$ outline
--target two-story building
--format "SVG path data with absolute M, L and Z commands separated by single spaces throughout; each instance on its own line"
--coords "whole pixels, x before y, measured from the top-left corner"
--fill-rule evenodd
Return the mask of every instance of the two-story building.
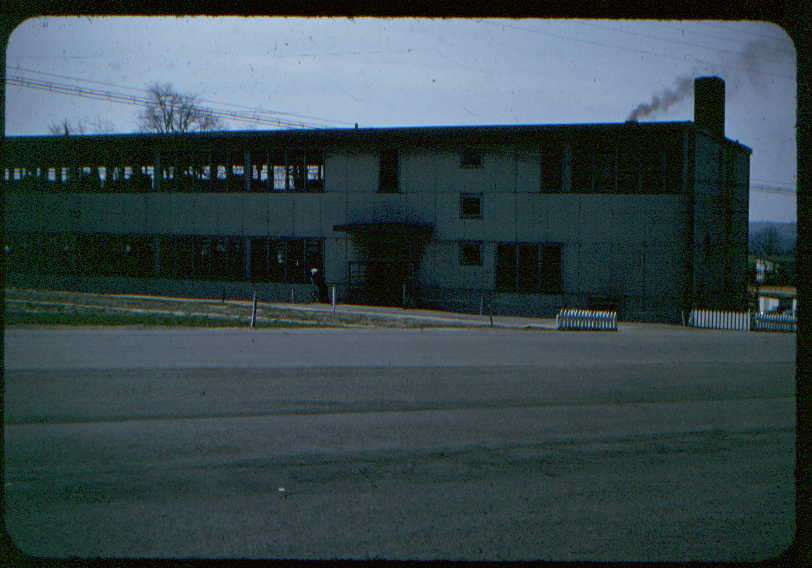
M 253 288 L 264 300 L 310 300 L 309 270 L 316 266 L 337 289 L 340 301 L 427 306 L 476 312 L 484 303 L 496 314 L 553 315 L 559 308 L 615 305 L 626 320 L 678 321 L 682 310 L 695 306 L 733 309 L 747 305 L 747 234 L 750 149 L 724 136 L 724 81 L 711 76 L 696 80 L 695 120 L 685 122 L 209 132 L 178 135 L 143 134 L 22 137 L 7 137 L 3 150 L 3 189 L 5 201 L 6 285 L 202 296 L 249 296 Z

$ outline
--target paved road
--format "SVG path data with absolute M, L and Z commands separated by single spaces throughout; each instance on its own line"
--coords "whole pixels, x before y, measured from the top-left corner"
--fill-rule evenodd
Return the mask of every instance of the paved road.
M 757 560 L 777 555 L 790 544 L 794 530 L 794 335 L 702 331 L 658 326 L 637 326 L 618 333 L 570 333 L 494 330 L 239 331 L 235 330 L 13 330 L 5 332 L 6 525 L 16 544 L 29 553 L 62 556 L 146 556 L 550 560 Z

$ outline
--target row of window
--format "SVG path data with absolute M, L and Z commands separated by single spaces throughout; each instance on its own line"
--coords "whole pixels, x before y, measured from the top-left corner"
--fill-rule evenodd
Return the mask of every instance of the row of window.
M 6 268 L 12 272 L 72 276 L 113 276 L 242 281 L 248 272 L 252 281 L 302 283 L 309 282 L 311 269 L 315 268 L 323 273 L 323 241 L 319 239 L 285 239 L 209 236 L 159 236 L 59 233 L 7 233 L 5 245 Z M 562 288 L 561 245 L 552 244 L 498 243 L 496 255 L 496 288 L 501 291 L 559 293 Z M 468 241 L 459 244 L 459 261 L 462 266 L 482 265 L 482 242 Z M 250 246 L 250 269 L 246 270 L 246 246 Z
M 562 263 L 561 244 L 511 243 L 498 243 L 496 253 L 496 276 L 495 285 L 497 290 L 508 292 L 535 292 L 558 293 L 562 292 Z M 483 243 L 478 241 L 459 242 L 459 264 L 463 266 L 481 266 Z
M 134 192 L 151 191 L 156 184 L 162 191 L 241 192 L 246 190 L 246 176 L 250 181 L 250 190 L 256 192 L 322 192 L 325 185 L 324 155 L 321 151 L 301 151 L 278 152 L 222 153 L 215 152 L 162 153 L 159 158 L 160 164 L 102 165 L 87 165 L 68 167 L 5 168 L 3 174 L 4 184 L 15 189 L 51 191 L 114 192 Z M 679 193 L 682 189 L 682 148 L 678 139 L 663 144 L 621 143 L 544 144 L 540 153 L 540 192 L 555 193 L 564 191 L 564 170 L 568 166 L 570 174 L 569 190 L 574 193 Z M 386 149 L 379 153 L 379 193 L 396 193 L 400 191 L 400 168 L 399 149 Z M 482 150 L 468 148 L 460 152 L 460 168 L 483 168 Z
M 570 170 L 570 191 L 574 193 L 617 193 L 621 194 L 678 193 L 682 191 L 682 146 L 671 140 L 668 145 L 618 144 L 583 144 L 567 146 L 563 144 L 545 144 L 540 154 L 540 191 L 547 193 L 558 193 L 564 190 L 564 168 L 568 162 Z M 379 193 L 394 193 L 399 191 L 399 150 L 387 150 L 380 153 L 379 170 Z M 461 153 L 460 166 L 466 168 L 481 168 L 483 164 L 483 152 L 473 149 L 466 149 Z M 568 159 L 565 147 L 570 150 Z
M 324 190 L 324 161 L 322 152 L 302 152 L 292 153 L 251 153 L 247 162 L 240 156 L 214 156 L 210 153 L 188 154 L 162 154 L 159 158 L 160 164 L 102 165 L 89 165 L 40 168 L 4 168 L 3 184 L 21 190 L 100 192 L 150 192 L 156 185 L 163 191 L 224 192 L 241 192 L 246 190 L 246 178 L 250 179 L 250 190 L 256 192 L 268 191 L 279 192 L 320 192 Z
M 8 269 L 13 272 L 43 274 L 87 276 L 157 277 L 210 280 L 245 280 L 248 271 L 252 281 L 303 283 L 309 282 L 311 269 L 316 268 L 323 272 L 323 241 L 319 239 L 279 239 L 212 236 L 159 236 L 57 233 L 17 233 L 6 235 L 5 254 Z M 250 271 L 246 270 L 246 245 L 251 242 Z

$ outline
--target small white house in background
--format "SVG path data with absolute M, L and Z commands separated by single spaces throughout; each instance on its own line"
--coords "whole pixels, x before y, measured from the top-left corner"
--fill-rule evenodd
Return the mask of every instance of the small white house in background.
M 776 312 L 787 313 L 785 312 L 797 313 L 797 292 L 795 287 L 791 286 L 760 286 L 757 291 L 758 295 L 758 311 L 763 313 L 770 312 Z

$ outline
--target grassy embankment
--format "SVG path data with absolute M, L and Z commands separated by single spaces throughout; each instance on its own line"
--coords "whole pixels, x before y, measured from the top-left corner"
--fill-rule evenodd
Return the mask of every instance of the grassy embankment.
M 6 326 L 34 325 L 99 326 L 151 326 L 208 327 L 248 327 L 251 314 L 251 302 L 242 300 L 220 300 L 101 294 L 43 290 L 6 289 L 4 320 Z M 310 312 L 269 305 L 258 301 L 256 328 L 347 327 L 433 327 L 430 323 L 348 314 L 333 314 L 329 312 Z

